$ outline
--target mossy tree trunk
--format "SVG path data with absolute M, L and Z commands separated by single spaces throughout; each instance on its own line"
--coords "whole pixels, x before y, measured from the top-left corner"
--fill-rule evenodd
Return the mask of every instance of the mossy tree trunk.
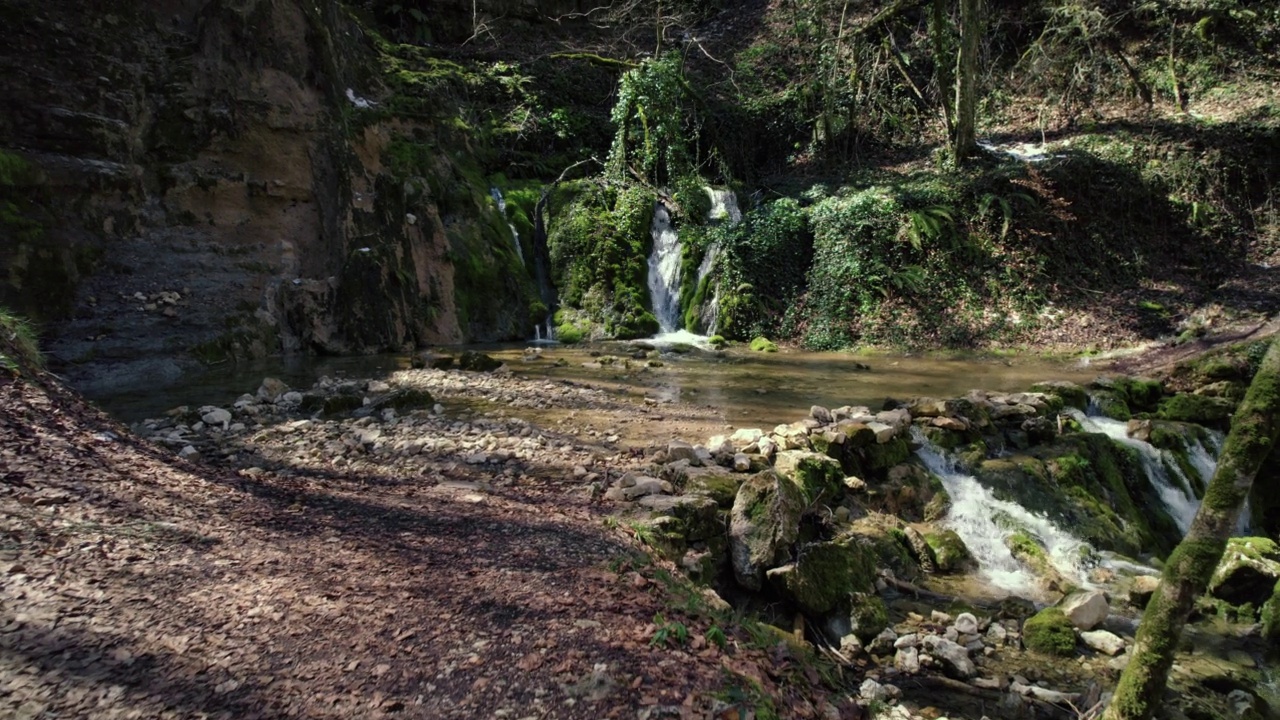
M 1103 715 L 1103 720 L 1147 720 L 1161 703 L 1167 679 L 1183 628 L 1196 598 L 1204 591 L 1234 529 L 1245 498 L 1249 495 L 1255 476 L 1280 436 L 1280 335 L 1271 345 L 1245 397 L 1234 417 L 1216 469 L 1190 530 L 1168 559 L 1158 588 L 1148 604 L 1139 629 L 1131 661 L 1123 672 L 1113 699 Z
M 956 116 L 953 140 L 953 151 L 958 164 L 977 153 L 976 136 L 977 82 L 981 38 L 983 33 L 980 0 L 960 0 L 960 47 L 957 60 L 957 74 L 955 111 Z

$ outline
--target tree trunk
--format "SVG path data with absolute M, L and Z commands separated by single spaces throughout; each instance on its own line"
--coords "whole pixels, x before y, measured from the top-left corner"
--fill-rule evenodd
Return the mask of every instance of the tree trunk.
M 956 121 L 953 150 L 957 162 L 961 163 L 976 153 L 976 122 L 978 59 L 983 31 L 981 19 L 980 0 L 960 0 L 960 14 L 961 22 L 960 45 L 957 61 L 957 77 L 955 111 Z
M 954 114 L 952 104 L 951 90 L 953 86 L 952 67 L 948 60 L 950 53 L 947 31 L 945 0 L 933 0 L 930 28 L 934 49 L 935 79 L 943 111 L 943 115 L 947 137 L 954 137 Z
M 1245 397 L 1235 414 L 1216 469 L 1190 530 L 1167 560 L 1160 584 L 1144 612 L 1131 659 L 1123 673 L 1113 698 L 1102 720 L 1147 720 L 1161 704 L 1167 678 L 1183 629 L 1196 598 L 1203 593 L 1224 552 L 1228 540 L 1236 526 L 1238 516 L 1260 467 L 1280 437 L 1280 336 L 1275 337 Z

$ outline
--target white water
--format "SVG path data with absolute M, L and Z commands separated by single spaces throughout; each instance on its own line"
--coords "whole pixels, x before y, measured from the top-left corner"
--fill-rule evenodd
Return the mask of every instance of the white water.
M 707 337 L 685 331 L 679 307 L 682 248 L 678 234 L 672 226 L 670 211 L 663 203 L 657 202 L 650 230 L 653 248 L 648 260 L 648 285 L 655 316 L 659 323 L 660 333 L 652 339 L 656 342 L 704 344 Z M 708 221 L 735 224 L 742 218 L 735 193 L 726 189 L 704 188 L 711 201 Z M 700 312 L 701 327 L 709 334 L 714 334 L 719 304 L 718 288 Z M 720 251 L 718 243 L 712 243 L 705 252 L 698 268 L 697 283 L 701 284 L 713 270 Z
M 1143 469 L 1165 508 L 1183 533 L 1187 532 L 1198 509 L 1199 502 L 1194 493 L 1189 479 L 1185 477 L 1171 453 L 1154 447 L 1146 442 L 1129 437 L 1127 422 L 1099 416 L 1087 416 L 1077 410 L 1069 410 L 1070 415 L 1079 422 L 1085 431 L 1101 433 L 1137 451 Z M 1198 442 L 1191 446 L 1193 457 L 1198 453 L 1202 456 L 1193 461 L 1205 484 L 1211 478 L 1216 462 Z
M 672 226 L 670 212 L 663 203 L 657 202 L 655 208 L 651 228 L 653 247 L 648 260 L 648 285 L 654 312 L 662 334 L 673 333 L 681 327 L 679 307 L 680 277 L 682 254 L 678 234 Z
M 951 507 L 943 523 L 958 534 L 978 562 L 979 572 L 993 586 L 1012 593 L 1033 594 L 1038 591 L 1035 575 L 1014 557 L 1005 542 L 1019 528 L 1041 540 L 1051 564 L 1065 578 L 1082 586 L 1089 586 L 1082 560 L 1090 554 L 1088 544 L 1066 532 L 1042 515 L 1035 514 L 1015 503 L 998 499 L 974 478 L 957 470 L 954 462 L 937 447 L 929 442 L 918 429 L 913 429 L 913 439 L 922 444 L 917 454 L 929 470 L 940 479 L 951 500 Z M 1000 517 L 1007 517 L 1010 522 L 998 523 Z
M 504 196 L 498 187 L 492 186 L 490 189 L 490 194 L 505 219 L 507 218 L 507 207 Z M 522 264 L 526 264 L 523 254 L 518 231 L 513 223 L 508 222 L 508 226 L 512 234 L 513 243 L 518 256 Z

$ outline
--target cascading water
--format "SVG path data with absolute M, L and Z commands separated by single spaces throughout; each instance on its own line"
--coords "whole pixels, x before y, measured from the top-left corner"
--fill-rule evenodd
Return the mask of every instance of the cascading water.
M 1013 555 L 1006 542 L 1018 529 L 1031 534 L 1044 544 L 1047 557 L 1057 571 L 1066 578 L 1083 586 L 1088 585 L 1083 559 L 1091 554 L 1088 544 L 1059 528 L 1045 517 L 1033 513 L 1015 503 L 998 499 L 974 478 L 957 470 L 956 465 L 941 449 L 929 442 L 918 429 L 913 429 L 913 438 L 921 447 L 915 452 L 931 473 L 939 478 L 951 499 L 951 507 L 943 523 L 958 534 L 979 563 L 979 571 L 994 587 L 1013 593 L 1035 593 L 1037 579 Z
M 653 309 L 660 326 L 660 334 L 670 340 L 686 342 L 698 342 L 706 338 L 682 330 L 684 324 L 679 304 L 681 291 L 680 282 L 683 250 L 678 234 L 673 227 L 670 211 L 665 204 L 658 202 L 655 207 L 651 230 L 653 248 L 648 260 L 648 284 Z M 708 221 L 735 224 L 742 219 L 735 194 L 730 190 L 704 188 L 711 200 L 711 209 L 708 215 Z M 699 309 L 699 327 L 709 333 L 714 332 L 719 303 L 718 287 L 712 298 Z M 718 243 L 711 243 L 698 266 L 697 282 L 700 287 L 713 270 L 720 251 Z
M 498 187 L 492 186 L 490 189 L 490 194 L 505 219 L 507 218 L 507 207 L 504 196 Z M 513 223 L 508 222 L 508 226 L 512 234 L 514 246 L 521 263 L 525 265 L 525 261 L 518 230 Z
M 708 219 L 713 222 L 724 222 L 734 226 L 742 220 L 742 214 L 738 206 L 736 194 L 732 190 L 709 188 L 705 188 L 711 200 L 711 208 Z M 699 318 L 701 328 L 708 334 L 716 333 L 719 313 L 720 293 L 718 283 L 710 300 L 700 309 Z M 721 249 L 718 243 L 713 242 L 707 249 L 698 270 L 697 281 L 700 288 L 713 269 Z
M 1146 442 L 1128 436 L 1128 423 L 1101 416 L 1089 416 L 1077 410 L 1068 410 L 1069 415 L 1079 422 L 1085 431 L 1105 434 L 1112 439 L 1136 451 L 1148 479 L 1164 506 L 1183 534 L 1187 532 L 1198 509 L 1199 501 L 1196 497 L 1189 478 L 1185 477 L 1171 453 L 1157 448 Z M 1211 479 L 1216 463 L 1209 451 L 1196 441 L 1190 445 L 1189 454 L 1204 484 Z
M 648 284 L 655 317 L 658 321 L 661 334 L 672 333 L 681 328 L 679 303 L 682 251 L 678 235 L 672 225 L 670 212 L 664 203 L 658 202 L 655 207 L 651 228 L 653 248 L 648 260 Z

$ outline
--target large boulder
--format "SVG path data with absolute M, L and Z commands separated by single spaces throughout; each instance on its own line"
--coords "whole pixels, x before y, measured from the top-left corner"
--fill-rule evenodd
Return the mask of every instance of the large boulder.
M 693 467 L 685 466 L 678 472 L 678 479 L 686 494 L 699 495 L 713 499 L 716 503 L 725 508 L 731 507 L 736 499 L 737 493 L 747 476 L 719 466 L 701 467 Z
M 977 562 L 961 538 L 954 530 L 945 529 L 937 532 L 926 533 L 923 537 L 933 552 L 933 557 L 937 571 L 944 573 L 957 573 L 966 572 L 977 568 Z
M 940 662 L 945 674 L 958 679 L 967 679 L 973 677 L 977 672 L 976 664 L 969 658 L 967 649 L 957 643 L 935 635 L 931 635 L 924 638 L 923 643 L 924 649 L 933 657 Z
M 1210 580 L 1208 588 L 1211 595 L 1232 604 L 1252 603 L 1256 607 L 1262 605 L 1271 597 L 1273 589 L 1280 577 L 1280 546 L 1269 538 L 1256 537 L 1230 538 L 1221 561 Z
M 1166 398 L 1160 402 L 1157 413 L 1160 418 L 1166 420 L 1186 422 L 1227 430 L 1235 404 L 1228 399 L 1190 394 L 1177 394 Z
M 1103 622 L 1109 613 L 1109 604 L 1104 593 L 1096 590 L 1074 592 L 1061 601 L 1059 608 L 1073 626 L 1082 630 L 1092 630 Z
M 790 561 L 790 547 L 798 537 L 800 517 L 807 505 L 807 501 L 799 486 L 772 470 L 767 470 L 749 478 L 739 489 L 730 513 L 729 537 L 732 563 L 735 577 L 740 585 L 755 592 L 762 589 L 765 571 Z
M 854 538 L 840 541 L 822 542 L 806 545 L 799 551 L 795 562 L 767 571 L 767 578 L 780 594 L 794 604 L 802 611 L 811 615 L 823 615 L 835 609 L 854 592 L 866 592 L 872 589 L 875 576 L 875 556 Z
M 474 351 L 465 351 L 457 360 L 458 367 L 463 370 L 467 371 L 482 372 L 491 372 L 501 367 L 502 362 L 486 354 Z
M 842 493 L 844 473 L 839 462 L 825 454 L 796 450 L 789 450 L 778 453 L 774 465 L 776 471 L 793 482 L 804 494 L 809 504 L 821 500 L 828 503 L 833 502 Z
M 1033 651 L 1050 655 L 1070 656 L 1075 652 L 1076 636 L 1074 627 L 1060 607 L 1050 607 L 1039 612 L 1025 621 L 1022 628 L 1023 641 L 1027 648 Z

